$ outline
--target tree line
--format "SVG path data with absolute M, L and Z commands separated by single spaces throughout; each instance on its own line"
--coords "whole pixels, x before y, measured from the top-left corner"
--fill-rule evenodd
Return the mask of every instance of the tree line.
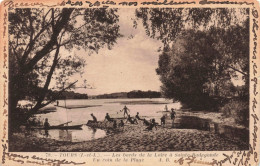
M 161 93 L 160 92 L 152 91 L 148 90 L 150 91 L 133 90 L 135 91 L 126 92 L 122 92 L 107 94 L 98 95 L 91 98 L 103 99 L 116 98 L 159 98 L 161 97 Z
M 159 56 L 158 67 L 156 71 L 159 76 L 162 83 L 161 90 L 164 97 L 177 100 L 181 102 L 187 107 L 197 110 L 221 111 L 228 116 L 235 117 L 236 122 L 241 123 L 248 127 L 249 105 L 249 9 L 243 8 L 238 9 L 218 8 L 179 8 L 175 9 L 169 8 L 141 8 L 136 11 L 137 18 L 141 19 L 147 35 L 152 38 L 158 39 L 164 43 L 164 47 L 159 50 Z M 235 80 L 240 80 L 241 85 L 234 85 Z

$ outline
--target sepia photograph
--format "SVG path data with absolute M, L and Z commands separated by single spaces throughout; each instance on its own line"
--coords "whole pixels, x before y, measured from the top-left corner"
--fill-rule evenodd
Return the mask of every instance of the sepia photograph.
M 105 8 L 13 8 L 8 10 L 8 143 L 8 152 L 151 152 L 210 151 L 236 151 L 249 150 L 249 116 L 250 52 L 250 8 L 243 7 L 239 8 L 200 8 L 196 7 L 180 8 L 165 7 Z

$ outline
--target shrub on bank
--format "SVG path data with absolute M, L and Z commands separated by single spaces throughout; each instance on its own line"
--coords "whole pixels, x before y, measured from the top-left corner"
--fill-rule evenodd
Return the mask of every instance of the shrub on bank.
M 226 118 L 227 117 L 233 117 L 236 123 L 242 125 L 246 127 L 248 127 L 249 121 L 249 106 L 248 102 L 243 101 L 239 100 L 232 100 L 228 102 L 224 105 L 224 106 L 220 108 L 220 110 Z

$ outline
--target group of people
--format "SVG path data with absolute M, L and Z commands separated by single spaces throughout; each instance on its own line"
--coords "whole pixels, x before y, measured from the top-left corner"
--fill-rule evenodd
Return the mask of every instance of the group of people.
M 118 124 L 115 119 L 114 119 L 110 117 L 109 113 L 106 113 L 105 117 L 105 121 L 113 123 L 113 128 L 124 127 L 125 124 L 129 122 L 131 124 L 138 124 L 138 121 L 142 121 L 145 126 L 147 126 L 146 130 L 151 130 L 154 128 L 156 128 L 157 130 L 158 123 L 155 122 L 155 119 L 150 119 L 149 121 L 144 118 L 140 118 L 139 112 L 136 113 L 135 117 L 131 117 L 129 113 L 130 111 L 130 109 L 125 106 L 124 107 L 120 112 L 124 111 L 124 118 L 126 118 L 126 120 L 125 122 L 121 119 Z M 172 107 L 170 114 L 170 117 L 173 123 L 174 123 L 175 117 L 176 117 L 176 113 Z M 96 123 L 98 122 L 96 117 L 95 117 L 93 113 L 90 114 L 93 120 L 89 120 L 88 123 Z M 166 119 L 166 115 L 164 115 L 160 118 L 161 122 L 161 126 L 165 126 Z M 44 126 L 45 129 L 47 129 L 51 126 L 50 125 L 47 118 L 46 118 L 43 126 Z M 166 111 L 168 111 L 167 104 L 165 107 Z
M 117 125 L 117 121 L 110 117 L 109 113 L 106 113 L 105 120 L 105 121 L 113 123 L 113 128 L 122 127 L 124 127 L 124 125 L 129 122 L 131 124 L 138 124 L 138 121 L 143 121 L 143 123 L 146 127 L 147 126 L 146 130 L 152 130 L 154 128 L 158 129 L 157 128 L 158 123 L 155 122 L 155 119 L 150 119 L 150 121 L 149 121 L 144 118 L 145 119 L 140 118 L 139 113 L 138 111 L 134 118 L 129 115 L 130 109 L 125 106 L 124 107 L 120 112 L 123 112 L 124 118 L 126 118 L 126 122 L 124 124 L 124 122 L 122 119 Z M 176 114 L 176 113 L 173 108 L 171 110 L 170 117 L 172 121 L 174 121 Z M 166 115 L 163 115 L 160 120 L 161 120 L 161 126 L 164 126 L 165 124 L 166 119 Z M 88 122 L 95 123 L 97 122 L 97 119 L 92 113 L 91 115 L 93 120 L 91 120 Z
M 170 117 L 173 123 L 174 123 L 175 117 L 176 117 L 176 113 L 173 108 L 171 110 Z M 166 119 L 166 115 L 163 115 L 160 120 L 161 120 L 161 125 L 164 126 L 165 124 Z M 166 108 L 167 108 L 167 107 L 166 106 Z

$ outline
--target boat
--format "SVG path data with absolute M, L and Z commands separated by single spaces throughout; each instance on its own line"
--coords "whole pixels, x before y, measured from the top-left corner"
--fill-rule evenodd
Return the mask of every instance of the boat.
M 63 126 L 57 125 L 59 126 L 51 126 L 47 129 L 54 129 L 69 130 L 81 130 L 82 129 L 82 125 L 78 125 L 68 126 Z
M 47 130 L 57 129 L 64 130 L 82 130 L 82 126 L 84 125 L 80 124 L 82 125 L 75 125 L 69 126 L 62 124 L 60 125 L 50 126 Z M 33 127 L 30 129 L 37 129 L 44 130 L 47 128 L 41 127 Z

